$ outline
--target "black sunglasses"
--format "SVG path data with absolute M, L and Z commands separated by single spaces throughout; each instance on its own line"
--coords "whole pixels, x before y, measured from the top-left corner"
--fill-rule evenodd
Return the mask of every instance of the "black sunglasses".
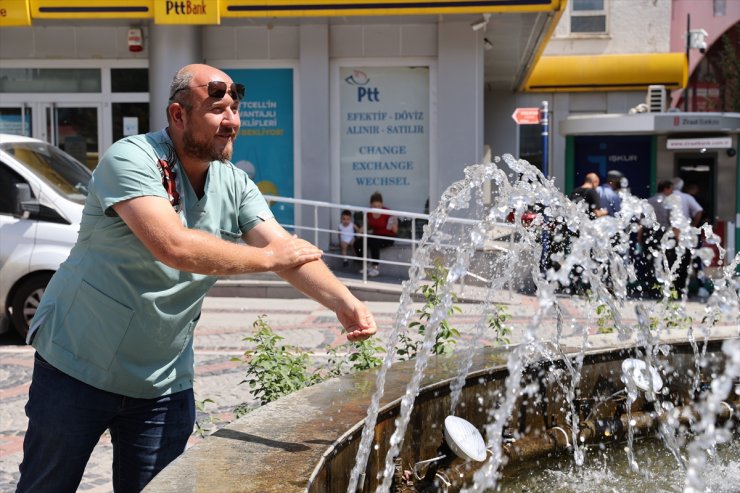
M 222 81 L 211 81 L 210 83 L 194 86 L 190 86 L 182 87 L 173 92 L 169 99 L 172 100 L 178 92 L 188 89 L 207 86 L 208 96 L 217 99 L 222 99 L 227 92 L 228 84 Z M 245 86 L 242 84 L 234 83 L 228 91 L 229 95 L 236 101 L 240 101 L 244 98 L 245 90 Z

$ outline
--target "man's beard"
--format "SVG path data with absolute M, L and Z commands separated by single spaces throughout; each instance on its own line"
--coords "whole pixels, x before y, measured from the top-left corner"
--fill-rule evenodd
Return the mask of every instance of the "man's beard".
M 205 161 L 218 161 L 225 162 L 231 159 L 233 151 L 233 146 L 227 146 L 220 150 L 215 149 L 212 142 L 206 141 L 199 141 L 194 137 L 192 132 L 188 130 L 183 134 L 184 148 L 184 152 L 190 156 Z

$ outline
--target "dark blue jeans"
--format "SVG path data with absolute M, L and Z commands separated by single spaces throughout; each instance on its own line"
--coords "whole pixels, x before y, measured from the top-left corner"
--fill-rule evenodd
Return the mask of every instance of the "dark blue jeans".
M 193 389 L 154 399 L 137 399 L 103 391 L 76 380 L 53 367 L 37 354 L 35 360 L 26 413 L 30 421 L 24 440 L 24 457 L 20 467 L 21 475 L 16 492 L 35 492 L 72 493 L 76 491 L 92 451 L 106 429 L 110 430 L 113 447 L 113 488 L 116 493 L 139 492 L 162 469 L 184 451 L 187 441 L 193 430 L 195 415 Z

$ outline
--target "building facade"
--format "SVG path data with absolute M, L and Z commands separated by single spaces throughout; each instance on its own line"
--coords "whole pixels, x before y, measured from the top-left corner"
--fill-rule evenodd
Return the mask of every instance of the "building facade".
M 739 74 L 737 50 L 740 37 L 740 2 L 717 0 L 571 0 L 523 90 L 513 94 L 492 90 L 486 90 L 486 115 L 494 114 L 502 103 L 506 106 L 497 119 L 487 119 L 486 142 L 491 143 L 495 153 L 506 152 L 514 145 L 519 154 L 537 163 L 542 160 L 543 149 L 540 125 L 511 127 L 505 119 L 516 107 L 539 106 L 545 101 L 550 109 L 550 175 L 566 194 L 580 184 L 586 172 L 598 172 L 603 179 L 609 169 L 619 169 L 629 178 L 631 193 L 646 198 L 653 194 L 658 180 L 679 176 L 699 189 L 697 197 L 705 207 L 705 219 L 713 225 L 732 255 L 740 241 L 740 179 L 737 149 L 740 124 L 740 80 L 727 74 Z M 702 33 L 701 43 L 687 44 L 688 33 Z
M 464 166 L 482 161 L 487 145 L 494 155 L 509 153 L 541 166 L 546 153 L 549 175 L 567 192 L 581 172 L 574 160 L 604 146 L 601 137 L 564 134 L 561 128 L 569 118 L 584 115 L 623 114 L 645 102 L 649 85 L 661 85 L 679 95 L 687 80 L 686 56 L 675 42 L 683 10 L 716 5 L 717 0 L 499 0 L 422 2 L 417 0 L 377 3 L 358 0 L 333 1 L 225 0 L 5 0 L 0 7 L 0 131 L 26 134 L 53 142 L 93 167 L 102 152 L 121 136 L 164 128 L 169 83 L 174 72 L 185 63 L 204 62 L 217 66 L 248 87 L 241 110 L 242 126 L 233 161 L 248 172 L 264 192 L 282 196 L 366 206 L 371 192 L 382 191 L 388 207 L 417 213 L 434 207 L 445 188 L 462 177 Z M 659 173 L 655 139 L 637 134 L 632 142 L 619 135 L 610 145 L 635 147 L 636 152 L 595 157 L 604 169 L 611 164 L 632 164 L 639 172 L 633 180 L 638 194 L 648 194 Z M 519 125 L 510 117 L 517 108 L 540 107 L 545 100 L 550 110 L 550 148 L 544 151 L 541 125 Z M 737 23 L 739 2 L 726 1 L 720 25 Z M 732 168 L 722 160 L 716 169 Z M 689 61 L 699 61 L 694 50 Z
M 496 24 L 507 28 L 507 41 L 514 43 L 493 67 L 504 84 L 513 87 L 527 76 L 564 2 L 556 0 L 483 1 L 477 8 L 457 7 L 471 2 L 398 2 L 399 9 L 373 9 L 374 2 L 300 2 L 217 0 L 196 2 L 200 11 L 187 16 L 189 3 L 154 0 L 117 1 L 29 0 L 13 2 L 27 8 L 27 18 L 12 27 L 6 18 L 0 34 L 0 130 L 26 134 L 53 142 L 93 167 L 104 150 L 122 136 L 164 127 L 170 80 L 179 66 L 201 61 L 217 66 L 247 86 L 247 96 L 240 109 L 243 124 L 233 160 L 250 173 L 265 193 L 366 206 L 373 191 L 381 190 L 390 208 L 422 213 L 450 183 L 461 178 L 464 166 L 479 162 L 483 154 L 483 95 L 487 29 Z M 220 13 L 214 18 L 200 19 L 199 12 Z M 180 9 L 163 10 L 172 3 Z

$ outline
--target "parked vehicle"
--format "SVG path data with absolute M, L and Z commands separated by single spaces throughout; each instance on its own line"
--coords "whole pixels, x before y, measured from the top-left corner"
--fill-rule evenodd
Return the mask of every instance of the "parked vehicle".
M 92 173 L 86 167 L 58 148 L 40 140 L 11 135 L 0 134 L 0 309 L 1 327 L 6 327 L 9 319 L 17 332 L 25 338 L 30 320 L 51 277 L 68 255 L 77 238 L 88 182 Z

